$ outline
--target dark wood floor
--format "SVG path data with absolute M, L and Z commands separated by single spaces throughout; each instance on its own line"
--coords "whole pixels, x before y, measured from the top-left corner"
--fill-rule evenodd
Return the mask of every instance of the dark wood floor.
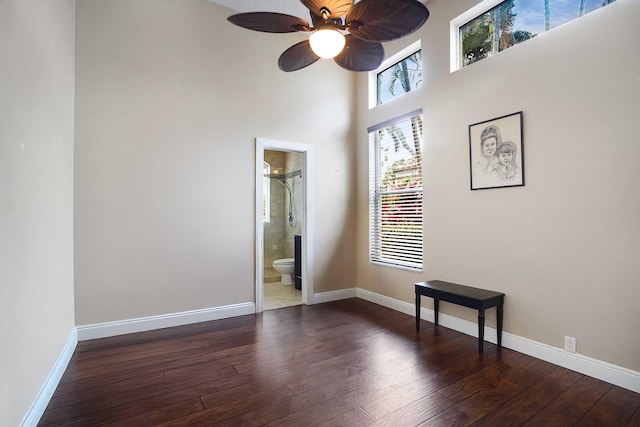
M 201 426 L 367 426 L 466 425 L 489 426 L 640 426 L 640 395 L 557 366 L 487 343 L 482 358 L 477 355 L 477 339 L 424 321 L 419 334 L 415 332 L 414 318 L 362 300 L 352 299 L 312 306 L 297 306 L 241 317 L 80 343 L 42 419 L 40 426 Z

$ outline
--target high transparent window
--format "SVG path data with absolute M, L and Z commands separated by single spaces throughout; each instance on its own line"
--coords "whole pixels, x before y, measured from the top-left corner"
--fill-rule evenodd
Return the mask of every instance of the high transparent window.
M 376 101 L 377 105 L 382 104 L 420 87 L 422 83 L 422 59 L 421 50 L 418 51 L 408 56 L 380 72 L 376 73 Z
M 460 67 L 466 66 L 488 57 L 560 25 L 582 16 L 587 13 L 614 2 L 616 0 L 506 0 L 464 24 L 459 27 L 460 57 Z

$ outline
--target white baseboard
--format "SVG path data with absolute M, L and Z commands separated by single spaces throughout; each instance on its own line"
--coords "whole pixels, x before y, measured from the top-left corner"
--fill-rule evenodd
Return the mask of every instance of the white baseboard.
M 21 425 L 25 427 L 36 426 L 45 410 L 68 364 L 79 341 L 125 334 L 245 315 L 255 313 L 255 304 L 252 302 L 199 310 L 96 324 L 79 326 L 73 330 L 45 383 Z M 561 349 L 509 333 L 503 332 L 502 344 L 505 347 L 610 383 L 635 392 L 640 393 L 640 372 L 635 371 L 582 355 L 569 353 Z M 359 288 L 351 288 L 342 290 L 313 294 L 313 303 L 315 304 L 357 297 L 395 310 L 413 316 L 415 315 L 415 305 Z M 438 316 L 440 325 L 474 337 L 478 336 L 477 324 L 442 313 Z M 497 343 L 497 334 L 495 328 L 485 327 L 485 338 L 488 342 Z M 421 308 L 421 319 L 434 322 L 433 310 Z
M 640 394 L 640 372 L 636 371 L 576 353 L 570 353 L 560 348 L 555 347 L 515 335 L 503 332 L 503 338 L 502 342 L 503 346 L 531 356 L 609 383 L 635 392 Z
M 346 289 L 326 292 L 313 294 L 312 303 L 315 304 L 323 303 L 345 299 L 357 297 L 357 288 L 349 288 L 351 289 Z
M 238 304 L 169 314 L 101 323 L 97 324 L 83 325 L 77 327 L 79 341 L 101 338 L 146 331 L 196 323 L 251 314 L 255 314 L 255 303 L 250 302 Z
M 67 367 L 77 345 L 78 341 L 77 328 L 73 328 L 69 337 L 64 347 L 42 387 L 35 400 L 25 417 L 21 425 L 23 427 L 33 427 L 37 426 L 53 395 Z
M 640 372 L 635 371 L 586 356 L 567 352 L 563 349 L 555 347 L 512 334 L 503 331 L 502 346 L 554 364 L 638 393 L 640 393 Z M 415 316 L 415 305 L 366 290 L 357 288 L 356 293 L 357 297 L 410 315 Z M 440 312 L 439 317 L 440 325 L 474 337 L 478 337 L 478 328 L 477 323 L 457 318 Z M 485 327 L 485 340 L 492 343 L 497 343 L 497 332 L 495 328 Z M 434 323 L 434 311 L 423 307 L 421 311 L 421 319 Z

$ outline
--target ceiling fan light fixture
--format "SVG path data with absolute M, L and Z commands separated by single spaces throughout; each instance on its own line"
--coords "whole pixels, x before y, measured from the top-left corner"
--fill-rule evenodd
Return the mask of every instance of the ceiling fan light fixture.
M 325 28 L 317 31 L 312 34 L 309 41 L 311 48 L 316 55 L 322 58 L 332 58 L 339 54 L 343 49 L 345 45 L 345 38 L 343 34 L 334 29 Z

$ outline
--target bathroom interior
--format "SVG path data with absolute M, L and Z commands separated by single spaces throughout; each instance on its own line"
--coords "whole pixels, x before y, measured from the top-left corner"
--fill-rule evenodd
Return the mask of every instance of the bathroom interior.
M 264 150 L 264 201 L 263 205 L 264 219 L 264 258 L 263 309 L 268 310 L 302 304 L 301 279 L 302 200 L 302 153 Z

